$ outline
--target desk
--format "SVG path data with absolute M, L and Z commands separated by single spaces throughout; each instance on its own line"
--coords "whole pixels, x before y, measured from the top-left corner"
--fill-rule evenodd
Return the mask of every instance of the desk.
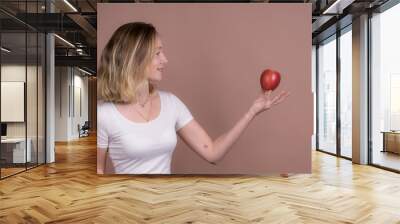
M 384 131 L 380 133 L 383 133 L 383 151 L 381 152 L 390 152 L 400 154 L 400 131 Z
M 6 163 L 20 163 L 31 162 L 31 146 L 32 142 L 30 138 L 27 138 L 27 146 L 26 155 L 25 152 L 25 138 L 7 138 L 5 139 L 1 139 L 1 157 L 6 160 Z M 26 160 L 27 157 L 27 162 Z

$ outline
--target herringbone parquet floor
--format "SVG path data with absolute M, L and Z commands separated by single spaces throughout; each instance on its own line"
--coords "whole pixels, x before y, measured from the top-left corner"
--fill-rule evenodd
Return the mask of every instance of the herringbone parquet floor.
M 400 175 L 368 166 L 353 165 L 350 161 L 313 151 L 313 173 L 305 175 L 293 175 L 288 178 L 276 176 L 96 176 L 96 144 L 94 136 L 80 141 L 57 145 L 56 163 L 40 167 L 0 181 L 0 223 L 155 223 L 306 223 L 366 223 L 377 224 L 400 223 Z

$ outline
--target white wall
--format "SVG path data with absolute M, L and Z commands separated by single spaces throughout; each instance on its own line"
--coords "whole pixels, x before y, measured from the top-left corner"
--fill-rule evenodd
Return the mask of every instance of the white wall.
M 1 80 L 4 81 L 18 81 L 25 82 L 26 69 L 25 64 L 23 65 L 13 64 L 9 64 L 7 65 L 2 65 L 1 68 Z M 7 123 L 7 137 L 25 137 L 25 122 L 9 122 L 11 123 Z M 1 110 L 5 110 L 7 108 L 1 108 Z M 28 67 L 27 69 L 29 70 L 32 68 Z
M 78 128 L 78 124 L 83 125 L 88 119 L 88 78 L 77 69 L 69 67 L 56 67 L 56 78 L 55 109 L 55 122 L 56 124 L 55 141 L 67 141 L 79 138 Z
M 36 66 L 29 66 L 14 64 L 7 64 L 1 66 L 1 81 L 12 81 L 25 82 L 26 84 L 25 76 L 28 75 L 28 83 L 30 87 L 34 86 L 34 88 L 27 88 L 27 106 L 30 107 L 27 112 L 28 128 L 28 138 L 31 133 L 35 133 L 36 137 L 36 119 L 37 121 L 36 109 L 37 105 L 36 84 L 37 81 L 29 76 L 33 75 L 36 76 Z M 7 122 L 7 137 L 25 137 L 25 122 Z M 1 108 L 1 110 L 6 110 L 10 108 Z M 41 72 L 41 70 L 38 71 Z
M 26 83 L 26 108 L 24 101 L 21 110 L 22 114 L 26 112 L 27 117 L 26 121 L 18 122 L 7 122 L 7 137 L 12 138 L 23 138 L 27 136 L 31 143 L 30 147 L 32 152 L 32 161 L 36 162 L 36 157 L 39 158 L 39 163 L 44 163 L 44 153 L 45 147 L 44 136 L 45 132 L 44 128 L 45 124 L 44 117 L 44 86 L 43 79 L 44 75 L 41 66 L 34 66 L 22 64 L 3 64 L 1 67 L 1 81 L 22 82 Z M 13 111 L 6 111 L 13 109 L 8 107 L 2 107 L 1 110 L 13 113 Z M 2 95 L 2 98 L 7 98 L 7 95 Z M 37 153 L 40 155 L 37 157 Z
M 69 104 L 69 96 L 68 96 L 70 80 L 69 69 L 66 67 L 56 67 L 55 70 L 55 141 L 68 141 L 68 124 L 69 110 L 68 112 Z
M 1 114 L 1 122 L 24 122 L 25 118 L 24 117 L 24 105 L 25 95 L 24 97 L 25 89 L 25 82 L 9 82 L 1 81 L 1 109 L 2 107 Z
M 78 124 L 83 125 L 85 121 L 88 121 L 88 78 L 86 77 L 82 77 L 80 72 L 78 71 L 80 73 L 77 73 L 77 70 L 74 70 L 74 80 L 73 84 L 74 88 L 74 92 L 72 92 L 73 96 L 70 97 L 75 101 L 71 102 L 71 106 L 74 105 L 74 106 L 71 111 L 72 111 L 71 118 L 71 125 L 72 129 L 70 134 L 74 137 L 72 138 L 78 138 L 79 133 L 78 132 Z
M 30 74 L 29 70 L 33 70 L 31 66 L 25 67 L 25 63 L 24 65 L 12 64 L 4 65 L 4 63 L 1 67 L 1 81 L 11 81 L 26 82 L 25 78 L 26 74 L 26 69 L 28 69 L 28 74 Z M 10 122 L 12 123 L 7 123 L 7 136 L 10 137 L 25 137 L 25 123 L 23 122 Z M 7 110 L 7 108 L 1 108 L 1 110 Z M 3 95 L 2 98 L 4 97 Z

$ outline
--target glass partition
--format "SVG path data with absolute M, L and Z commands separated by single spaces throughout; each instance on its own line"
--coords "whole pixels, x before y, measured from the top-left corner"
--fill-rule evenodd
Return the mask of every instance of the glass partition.
M 0 147 L 0 177 L 1 179 L 39 165 L 45 163 L 45 60 L 46 56 L 45 49 L 45 35 L 39 31 L 17 19 L 25 13 L 39 13 L 43 12 L 44 1 L 0 1 L 0 7 L 15 10 L 11 14 L 0 12 L 0 37 L 1 55 L 0 59 L 1 103 L 0 109 L 1 113 L 1 129 L 2 137 Z
M 30 157 L 27 164 L 28 168 L 33 167 L 37 165 L 38 149 L 38 143 L 37 139 L 38 129 L 37 131 L 38 123 L 38 100 L 37 102 L 38 94 L 38 90 L 37 86 L 38 82 L 38 50 L 37 46 L 38 36 L 36 32 L 27 33 L 27 83 L 27 96 L 26 100 L 27 108 L 26 106 L 27 116 L 27 144 L 28 142 L 27 150 L 30 151 Z
M 352 33 L 351 26 L 344 29 L 340 37 L 340 115 L 341 129 L 340 133 L 341 145 L 340 149 L 341 155 L 348 158 L 352 158 Z
M 2 178 L 22 171 L 26 170 L 26 162 L 30 162 L 31 152 L 26 140 L 27 127 L 26 122 L 26 84 L 27 70 L 26 61 L 27 57 L 26 46 L 26 32 L 20 32 L 18 33 L 2 33 L 1 36 L 1 88 L 1 121 L 3 128 L 1 143 L 1 162 L 2 160 L 1 172 Z M 28 145 L 28 151 L 25 149 Z
M 37 157 L 37 161 L 39 165 L 45 163 L 45 157 L 46 159 L 45 150 L 45 95 L 46 91 L 45 90 L 46 85 L 45 84 L 46 79 L 45 78 L 45 69 L 46 61 L 45 63 L 46 58 L 45 45 L 46 43 L 45 34 L 41 33 L 38 33 L 38 63 L 37 68 L 38 72 L 37 77 L 37 99 L 38 103 L 37 108 L 37 129 L 38 133 L 37 138 L 37 144 L 38 148 L 37 153 L 38 153 Z
M 319 45 L 318 50 L 318 123 L 318 149 L 327 152 L 336 154 L 336 37 L 335 35 Z
M 371 62 L 372 67 L 371 76 L 371 119 L 372 155 L 371 153 L 372 164 L 400 171 L 400 66 L 398 54 L 400 51 L 400 32 L 398 28 L 398 21 L 400 21 L 400 3 L 382 13 L 376 14 L 371 18 L 372 49 Z

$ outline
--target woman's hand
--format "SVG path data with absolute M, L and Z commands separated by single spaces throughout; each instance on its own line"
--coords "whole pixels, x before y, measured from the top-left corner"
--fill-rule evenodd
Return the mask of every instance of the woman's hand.
M 254 102 L 252 106 L 234 126 L 234 127 L 229 130 L 214 140 L 211 139 L 206 131 L 198 124 L 196 120 L 193 120 L 177 131 L 180 136 L 188 146 L 208 161 L 213 164 L 221 160 L 249 124 L 255 115 L 276 105 L 283 101 L 289 94 L 288 92 L 284 92 L 274 97 L 271 96 L 271 91 L 266 93 L 262 92 Z
M 262 112 L 267 110 L 280 103 L 284 101 L 290 94 L 290 92 L 284 91 L 283 91 L 279 94 L 276 96 L 272 96 L 272 90 L 268 91 L 262 92 L 260 94 L 254 102 L 250 109 L 250 113 L 254 116 L 255 116 Z

